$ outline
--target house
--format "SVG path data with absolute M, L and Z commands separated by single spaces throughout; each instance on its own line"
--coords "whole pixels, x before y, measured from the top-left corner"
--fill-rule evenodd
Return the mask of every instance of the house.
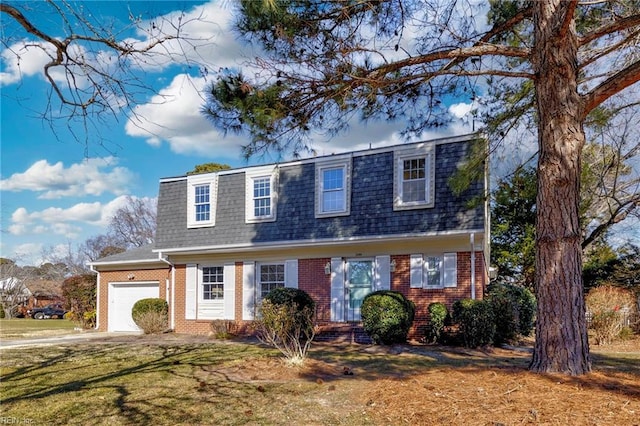
M 317 322 L 328 331 L 359 323 L 362 298 L 376 289 L 398 290 L 416 303 L 416 319 L 410 337 L 419 337 L 421 327 L 428 321 L 427 306 L 436 300 L 450 305 L 460 298 L 482 298 L 488 279 L 488 215 L 486 178 L 473 184 L 458 196 L 448 184 L 478 136 L 469 135 L 264 165 L 160 180 L 155 244 L 101 259 L 90 264 L 98 274 L 98 329 L 113 331 L 136 330 L 130 314 L 134 302 L 145 297 L 161 297 L 169 303 L 171 329 L 180 333 L 209 333 L 212 319 L 232 320 L 240 329 L 256 317 L 256 306 L 271 289 L 283 286 L 306 290 L 316 301 Z

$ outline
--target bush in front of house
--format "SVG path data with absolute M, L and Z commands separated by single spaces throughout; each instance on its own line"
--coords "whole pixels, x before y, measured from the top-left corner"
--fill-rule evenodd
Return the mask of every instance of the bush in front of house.
M 66 300 L 70 307 L 69 311 L 72 312 L 71 319 L 84 329 L 94 328 L 96 324 L 95 320 L 95 316 L 86 316 L 85 314 L 96 311 L 97 289 L 97 276 L 92 274 L 87 274 L 69 277 L 62 282 L 62 295 Z
M 257 336 L 260 341 L 277 349 L 284 355 L 288 363 L 295 365 L 303 364 L 315 335 L 315 303 L 309 295 L 302 290 L 291 288 L 276 288 L 265 296 L 258 309 L 258 315 L 254 324 Z
M 156 334 L 165 331 L 168 327 L 168 304 L 165 300 L 158 298 L 148 298 L 139 300 L 132 306 L 132 317 L 137 326 L 141 328 L 145 334 Z
M 528 289 L 511 284 L 503 283 L 495 283 L 489 287 L 486 299 L 491 305 L 493 310 L 496 329 L 494 337 L 494 344 L 498 345 L 514 341 L 520 336 L 529 336 L 533 330 L 536 310 L 536 301 L 534 296 Z
M 633 315 L 636 306 L 634 296 L 632 292 L 623 288 L 607 285 L 603 285 L 590 290 L 586 297 L 586 307 L 587 311 L 590 316 L 589 327 L 592 331 L 595 343 L 599 345 L 604 345 L 609 344 L 620 336 L 623 331 L 625 325 L 623 321 L 625 315 Z
M 413 302 L 409 300 L 400 292 L 388 290 L 379 290 L 371 293 L 365 296 L 361 308 L 361 319 L 364 330 L 375 343 L 384 345 L 406 342 L 408 333 L 414 319 L 415 313 L 415 306 Z
M 472 348 L 489 345 L 493 342 L 496 327 L 494 314 L 490 302 L 485 300 L 466 299 L 462 299 L 455 302 L 452 307 L 452 321 L 458 328 L 459 337 L 462 344 L 466 347 Z
M 441 341 L 442 333 L 449 313 L 446 305 L 440 302 L 436 302 L 429 304 L 428 309 L 429 317 L 429 321 L 426 328 L 426 334 L 425 338 L 428 343 L 435 343 Z

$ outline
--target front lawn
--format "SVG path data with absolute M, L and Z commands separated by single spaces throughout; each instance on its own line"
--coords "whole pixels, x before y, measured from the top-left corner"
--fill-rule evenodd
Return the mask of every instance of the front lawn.
M 0 403 L 3 417 L 33 424 L 136 424 L 297 425 L 506 424 L 637 424 L 640 417 L 640 339 L 624 347 L 594 348 L 594 374 L 578 377 L 533 374 L 526 370 L 529 357 L 528 348 L 475 350 L 434 346 L 379 346 L 315 344 L 304 367 L 287 367 L 275 351 L 250 342 L 215 342 L 207 339 L 168 334 L 161 336 L 130 336 L 109 338 L 101 342 L 1 350 L 0 357 Z
M 0 338 L 5 339 L 10 339 L 30 337 L 41 336 L 51 336 L 56 334 L 73 332 L 75 325 L 73 322 L 65 319 L 49 319 L 37 320 L 29 318 L 17 318 L 13 319 L 0 319 Z

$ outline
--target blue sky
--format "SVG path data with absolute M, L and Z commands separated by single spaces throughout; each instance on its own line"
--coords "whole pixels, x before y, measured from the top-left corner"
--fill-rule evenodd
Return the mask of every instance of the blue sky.
M 42 254 L 47 251 L 61 253 L 93 236 L 105 233 L 109 218 L 125 201 L 127 196 L 156 198 L 159 178 L 183 175 L 196 165 L 208 162 L 226 163 L 236 168 L 248 164 L 241 158 L 240 147 L 247 140 L 239 136 L 223 137 L 199 112 L 202 102 L 200 91 L 206 83 L 187 62 L 153 63 L 141 70 L 146 84 L 155 88 L 162 97 L 150 94 L 134 107 L 135 116 L 124 113 L 116 117 L 104 117 L 104 123 L 89 128 L 88 145 L 84 143 L 82 126 L 72 122 L 71 129 L 80 139 L 75 140 L 65 121 L 54 122 L 55 131 L 39 116 L 45 109 L 50 87 L 45 81 L 42 71 L 43 59 L 34 49 L 24 50 L 23 43 L 35 41 L 3 17 L 3 36 L 22 37 L 11 48 L 21 52 L 19 68 L 15 56 L 4 50 L 0 53 L 1 123 L 1 175 L 0 188 L 2 225 L 0 257 L 16 259 L 19 263 L 37 265 L 46 260 Z M 124 26 L 131 14 L 158 21 L 175 19 L 176 13 L 184 12 L 184 20 L 198 17 L 184 28 L 192 37 L 211 41 L 198 47 L 196 60 L 213 69 L 239 66 L 243 59 L 259 55 L 251 47 L 241 45 L 230 28 L 233 3 L 225 0 L 221 2 L 183 1 L 119 2 L 83 2 L 84 12 L 98 21 Z M 402 124 L 373 123 L 368 125 L 355 124 L 349 133 L 327 141 L 319 141 L 316 147 L 321 154 L 401 142 L 398 132 Z M 55 15 L 32 12 L 28 15 L 36 25 L 59 36 L 64 35 Z M 470 128 L 462 122 L 440 133 L 428 134 L 425 138 L 470 132 Z M 468 109 L 463 104 L 452 107 L 452 112 L 461 115 Z M 122 35 L 144 41 L 142 34 L 131 31 Z

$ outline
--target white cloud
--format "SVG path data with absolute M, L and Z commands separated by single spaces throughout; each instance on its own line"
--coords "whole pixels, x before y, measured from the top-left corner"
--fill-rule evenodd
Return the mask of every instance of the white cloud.
M 135 107 L 134 113 L 129 119 L 125 127 L 127 134 L 131 136 L 145 138 L 148 144 L 155 146 L 160 145 L 163 141 L 168 143 L 172 151 L 181 154 L 196 154 L 208 157 L 236 157 L 240 155 L 240 139 L 231 137 L 224 138 L 200 112 L 200 108 L 204 101 L 200 93 L 206 85 L 204 78 L 194 78 L 184 74 L 176 75 L 167 88 L 162 90 L 147 103 Z
M 98 196 L 104 193 L 112 193 L 116 195 L 126 194 L 129 184 L 134 180 L 134 174 L 124 167 L 114 167 L 117 163 L 117 159 L 110 157 L 103 158 L 89 159 L 81 163 L 73 164 L 66 169 L 62 162 L 51 164 L 46 160 L 39 160 L 22 173 L 16 173 L 0 182 L 2 190 L 15 192 L 26 191 L 32 191 L 41 193 L 37 198 L 46 199 L 52 199 L 76 196 Z
M 128 202 L 128 197 L 123 195 L 104 204 L 99 202 L 89 203 L 79 203 L 66 208 L 56 207 L 50 207 L 43 210 L 30 212 L 24 207 L 17 208 L 11 216 L 11 224 L 8 228 L 9 233 L 13 235 L 53 234 L 64 236 L 69 239 L 75 239 L 81 234 L 84 226 L 89 225 L 106 229 L 107 226 L 117 210 L 125 206 Z

